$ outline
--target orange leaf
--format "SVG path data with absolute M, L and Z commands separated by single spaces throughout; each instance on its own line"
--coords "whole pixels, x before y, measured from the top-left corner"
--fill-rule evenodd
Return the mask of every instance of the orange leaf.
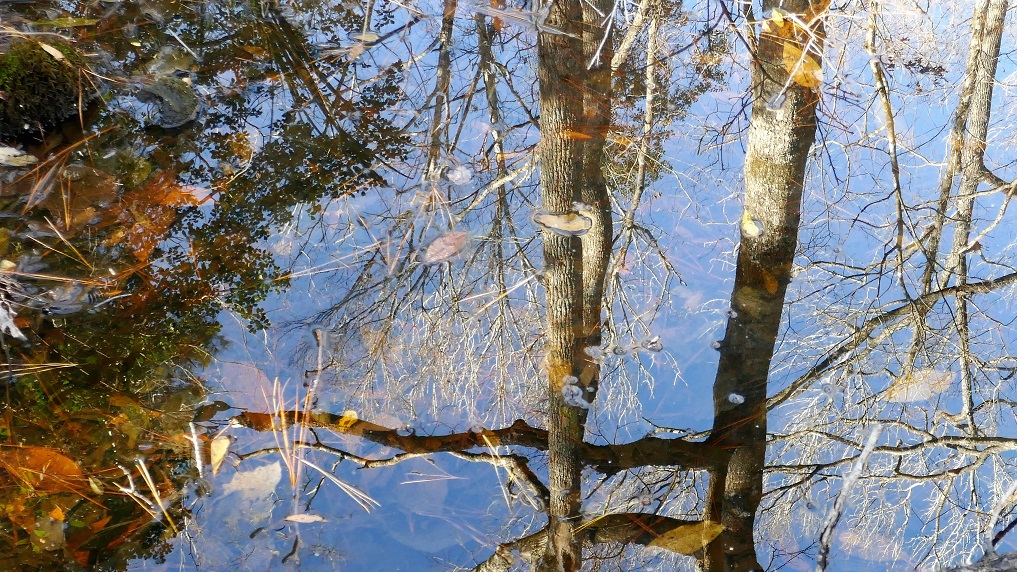
M 779 285 L 777 279 L 770 273 L 763 269 L 762 275 L 764 286 L 768 292 L 772 295 L 776 295 Z
M 82 471 L 75 461 L 51 448 L 29 446 L 4 448 L 0 453 L 0 462 L 14 476 L 20 479 L 23 483 L 43 492 L 80 491 L 87 488 L 87 482 Z
M 594 138 L 590 135 L 581 132 L 566 130 L 562 132 L 567 138 L 579 140 L 586 140 Z

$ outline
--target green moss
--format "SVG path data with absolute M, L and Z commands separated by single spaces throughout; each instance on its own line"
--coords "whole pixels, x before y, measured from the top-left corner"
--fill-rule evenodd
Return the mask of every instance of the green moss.
M 22 137 L 55 127 L 68 118 L 76 114 L 80 93 L 78 71 L 84 60 L 69 46 L 58 43 L 48 43 L 66 57 L 62 61 L 47 53 L 36 41 L 20 41 L 11 44 L 0 56 L 0 99 L 0 137 Z

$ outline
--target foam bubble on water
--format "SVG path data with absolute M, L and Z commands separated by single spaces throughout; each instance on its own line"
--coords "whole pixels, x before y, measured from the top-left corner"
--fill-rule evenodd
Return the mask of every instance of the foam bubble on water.
M 656 353 L 663 351 L 663 345 L 658 336 L 653 337 L 639 342 L 639 347 L 644 350 L 649 352 Z
M 568 384 L 563 386 L 562 393 L 565 403 L 570 406 L 579 407 L 587 410 L 591 405 L 583 398 L 583 389 L 577 385 Z
M 611 353 L 616 356 L 623 356 L 627 355 L 629 350 L 625 347 L 621 345 L 615 345 L 610 348 Z
M 644 494 L 640 496 L 640 503 L 644 506 L 649 506 L 652 502 L 652 497 L 648 494 Z
M 729 309 L 727 313 L 727 316 L 731 319 L 737 319 L 739 315 L 737 311 L 733 309 Z
M 397 435 L 402 436 L 411 436 L 416 434 L 416 430 L 412 424 L 407 423 L 402 426 L 396 430 Z
M 539 227 L 545 231 L 566 236 L 581 236 L 587 233 L 592 227 L 593 222 L 591 218 L 575 213 L 553 214 L 542 210 L 535 213 L 532 220 Z
M 710 347 L 715 350 L 720 350 L 722 346 L 723 345 L 721 341 L 717 340 L 714 341 L 710 343 Z
M 459 165 L 449 170 L 446 174 L 446 178 L 452 183 L 456 185 L 465 185 L 471 181 L 473 175 L 469 168 L 462 165 Z
M 736 405 L 740 405 L 745 403 L 745 397 L 737 393 L 730 393 L 728 397 L 729 402 Z
M 576 376 L 569 375 L 563 377 L 563 383 L 567 385 L 574 385 L 578 384 L 579 380 Z
M 603 358 L 605 352 L 601 346 L 597 345 L 598 346 L 588 346 L 583 348 L 583 352 L 588 356 L 595 359 Z

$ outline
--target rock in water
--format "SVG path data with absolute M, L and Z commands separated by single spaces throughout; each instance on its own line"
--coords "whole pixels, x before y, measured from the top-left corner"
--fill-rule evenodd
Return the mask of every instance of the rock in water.
M 146 79 L 141 83 L 139 99 L 152 102 L 158 107 L 159 116 L 156 122 L 159 126 L 169 129 L 179 127 L 195 119 L 200 106 L 200 101 L 195 92 L 188 76 L 182 76 L 178 73 L 158 75 Z

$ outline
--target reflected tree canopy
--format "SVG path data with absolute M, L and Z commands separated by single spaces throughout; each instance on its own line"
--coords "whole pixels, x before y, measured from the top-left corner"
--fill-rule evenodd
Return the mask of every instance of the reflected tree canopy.
M 32 41 L 78 76 L 81 111 L 61 128 L 43 122 L 2 130 L 34 157 L 0 170 L 0 327 L 7 366 L 0 452 L 0 559 L 10 569 L 307 569 L 594 570 L 933 569 L 1009 550 L 1015 516 L 1012 336 L 1013 242 L 1007 208 L 1015 186 L 1010 161 L 1006 0 L 982 0 L 945 7 L 889 2 L 710 2 L 562 0 L 540 4 L 381 1 L 377 3 L 160 3 L 65 6 L 61 16 L 35 5 L 3 5 L 0 51 Z

